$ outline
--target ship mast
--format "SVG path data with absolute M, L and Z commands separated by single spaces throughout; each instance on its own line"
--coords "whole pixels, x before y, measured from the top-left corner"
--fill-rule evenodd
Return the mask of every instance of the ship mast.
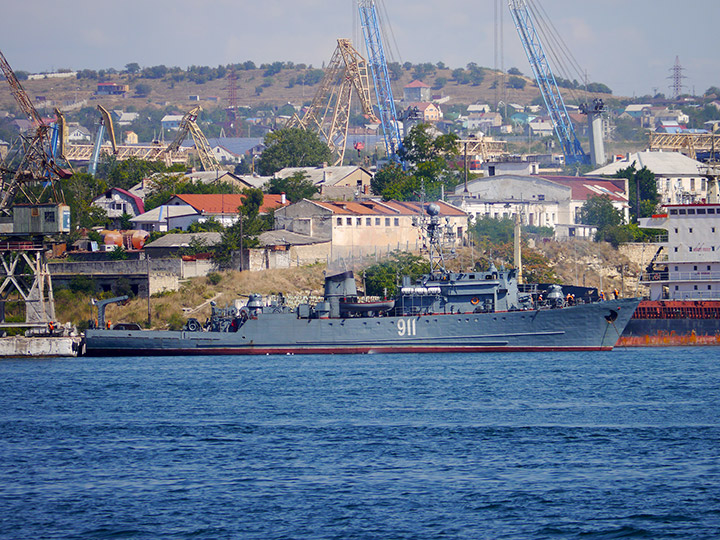
M 426 242 L 423 249 L 427 251 L 431 268 L 431 273 L 448 274 L 445 264 L 446 258 L 455 256 L 455 250 L 451 248 L 455 238 L 455 233 L 447 219 L 444 225 L 440 216 L 439 217 L 440 207 L 435 203 L 431 203 L 424 206 L 426 214 L 423 217 L 422 222 L 418 224 L 421 228 Z

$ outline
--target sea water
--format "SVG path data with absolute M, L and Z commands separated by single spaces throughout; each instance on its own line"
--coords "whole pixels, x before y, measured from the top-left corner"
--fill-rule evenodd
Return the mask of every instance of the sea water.
M 0 538 L 5 539 L 479 539 L 594 539 L 639 538 L 720 539 L 720 347 L 657 349 L 619 349 L 605 353 L 453 354 L 79 358 L 0 361 Z

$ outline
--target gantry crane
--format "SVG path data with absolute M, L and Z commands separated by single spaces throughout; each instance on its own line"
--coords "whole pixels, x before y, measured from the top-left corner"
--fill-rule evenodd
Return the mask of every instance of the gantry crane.
M 381 34 L 381 30 L 374 0 L 358 0 L 358 6 L 361 24 L 367 48 L 368 64 L 372 75 L 387 155 L 393 159 L 397 159 L 398 152 L 402 146 L 402 142 L 387 65 Z
M 46 194 L 48 186 L 50 192 L 49 197 L 54 203 L 64 204 L 64 197 L 57 181 L 61 178 L 69 178 L 72 173 L 59 167 L 53 155 L 50 129 L 42 120 L 3 54 L 0 51 L 0 66 L 9 84 L 13 95 L 24 114 L 34 125 L 35 132 L 29 136 L 22 136 L 22 155 L 18 167 L 14 170 L 2 169 L 2 183 L 0 187 L 0 213 L 9 214 L 12 205 L 18 193 L 22 192 L 30 203 L 38 204 L 41 200 L 49 198 Z M 26 185 L 39 185 L 43 186 L 39 194 L 25 188 Z
M 44 123 L 4 56 L 0 51 L 0 66 L 9 84 L 13 95 L 23 112 L 34 125 L 35 130 L 32 135 L 22 137 L 22 155 L 15 170 L 2 168 L 2 184 L 0 188 L 0 212 L 7 215 L 12 213 L 12 233 L 0 242 L 0 327 L 27 326 L 41 333 L 54 333 L 56 328 L 54 302 L 51 279 L 45 256 L 45 235 L 70 232 L 70 209 L 64 202 L 64 197 L 58 180 L 71 176 L 71 172 L 58 167 L 56 157 L 63 158 L 66 127 L 62 114 L 56 111 L 57 119 L 54 130 Z M 6 323 L 5 308 L 13 293 L 19 294 L 19 299 L 11 300 L 25 302 L 25 324 Z M 20 192 L 30 204 L 14 206 L 15 199 Z M 35 242 L 35 238 L 42 238 L 43 242 Z
M 528 8 L 526 0 L 509 0 L 509 8 L 519 35 L 544 101 L 552 120 L 555 132 L 560 142 L 567 164 L 584 164 L 590 162 L 589 156 L 583 150 L 577 137 L 562 96 L 560 92 L 554 75 L 551 69 Z
M 359 99 L 364 114 L 370 122 L 380 123 L 379 119 L 375 116 L 370 99 L 369 80 L 366 61 L 352 45 L 349 39 L 338 39 L 336 48 L 313 100 L 302 118 L 294 115 L 287 127 L 298 127 L 303 129 L 317 131 L 325 141 L 336 158 L 334 165 L 342 165 L 346 149 L 352 94 L 354 90 Z
M 185 114 L 180 124 L 179 130 L 173 142 L 162 152 L 162 155 L 168 162 L 173 152 L 176 152 L 189 133 L 193 138 L 203 171 L 217 171 L 221 170 L 220 164 L 212 152 L 212 150 L 206 138 L 200 129 L 196 122 L 199 112 L 203 109 L 199 106 L 196 106 Z

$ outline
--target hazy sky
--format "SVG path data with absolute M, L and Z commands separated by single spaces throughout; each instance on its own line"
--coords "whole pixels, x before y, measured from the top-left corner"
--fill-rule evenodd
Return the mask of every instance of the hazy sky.
M 123 68 L 127 64 L 180 66 L 229 64 L 249 60 L 259 63 L 281 60 L 320 66 L 331 57 L 337 37 L 359 38 L 355 0 L 125 0 L 121 2 L 104 0 L 4 0 L 2 8 L 3 20 L 0 48 L 14 69 L 35 72 L 61 68 L 80 69 Z M 542 4 L 580 65 L 588 72 L 590 80 L 607 84 L 618 95 L 641 95 L 659 91 L 669 95 L 670 71 L 677 55 L 684 69 L 686 90 L 701 93 L 712 85 L 720 86 L 720 57 L 716 49 L 720 7 L 718 0 L 691 0 L 687 3 L 667 0 L 542 0 Z M 393 60 L 414 62 L 443 62 L 454 69 L 473 62 L 486 67 L 495 67 L 494 28 L 494 0 L 446 0 L 440 3 L 423 0 L 383 0 L 396 45 L 388 44 Z M 504 0 L 504 66 L 531 73 Z M 356 47 L 365 55 L 364 45 Z

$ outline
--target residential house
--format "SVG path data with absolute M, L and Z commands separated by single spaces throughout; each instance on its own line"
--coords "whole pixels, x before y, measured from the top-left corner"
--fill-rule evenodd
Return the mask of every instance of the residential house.
M 232 137 L 208 138 L 208 143 L 218 162 L 223 163 L 235 164 L 239 163 L 244 159 L 250 160 L 261 155 L 264 149 L 263 138 Z M 194 143 L 188 141 L 187 146 L 194 146 Z
M 532 136 L 541 137 L 546 137 L 554 135 L 554 130 L 552 122 L 550 120 L 543 118 L 536 118 L 528 123 L 528 128 Z
M 161 120 L 161 127 L 165 130 L 177 131 L 180 127 L 184 115 L 165 115 Z
M 403 88 L 403 103 L 431 102 L 431 87 L 419 80 L 414 80 Z
M 165 204 L 132 219 L 142 230 L 163 232 L 175 229 L 186 230 L 193 222 L 202 222 L 213 219 L 226 227 L 235 223 L 239 218 L 239 208 L 243 205 L 244 194 L 180 194 L 174 196 Z M 264 214 L 289 204 L 282 195 L 276 195 L 266 194 L 259 213 Z
M 120 228 L 120 222 L 123 215 L 128 215 L 131 217 L 135 217 L 144 213 L 144 203 L 142 199 L 136 195 L 124 189 L 114 187 L 109 189 L 100 196 L 93 198 L 91 205 L 104 209 L 109 219 L 113 219 L 113 228 Z
M 285 168 L 274 174 L 276 178 L 287 178 L 297 173 L 301 173 L 316 186 L 320 189 L 319 194 L 320 198 L 331 199 L 352 200 L 361 195 L 369 195 L 371 192 L 370 183 L 373 175 L 363 167 L 355 166 L 328 166 L 324 165 L 319 167 L 301 167 Z
M 419 219 L 427 216 L 422 203 L 390 201 L 386 202 L 371 200 L 360 202 L 341 202 L 319 201 L 305 199 L 275 212 L 275 230 L 285 230 L 332 241 L 332 258 L 358 256 L 391 251 L 397 249 L 412 251 L 418 251 L 423 245 L 417 224 Z M 462 245 L 467 228 L 467 214 L 451 204 L 439 201 L 440 218 L 447 221 L 456 234 L 455 245 Z
M 136 112 L 125 112 L 121 110 L 113 110 L 112 112 L 114 117 L 113 121 L 115 125 L 122 126 L 129 126 L 139 118 L 140 114 Z
M 457 186 L 454 193 L 448 197 L 449 201 L 476 219 L 483 217 L 498 219 L 508 218 L 514 219 L 519 212 L 523 224 L 531 226 L 551 227 L 555 229 L 555 237 L 590 237 L 595 231 L 595 227 L 580 224 L 580 210 L 589 197 L 596 195 L 607 195 L 615 207 L 628 217 L 629 207 L 626 192 L 626 183 L 624 179 L 612 180 L 597 178 L 503 174 L 484 178 L 476 179 L 468 183 L 466 192 L 463 184 Z
M 96 95 L 119 95 L 124 96 L 129 90 L 129 85 L 125 84 L 121 84 L 105 82 L 97 83 Z
M 655 176 L 657 190 L 661 198 L 660 204 L 681 204 L 707 201 L 708 193 L 708 184 L 704 173 L 706 167 L 702 163 L 677 152 L 648 151 L 630 154 L 621 159 L 593 171 L 588 175 L 597 176 L 612 176 L 621 170 L 633 166 L 638 170 L 647 167 Z
M 89 130 L 78 124 L 73 125 L 69 125 L 68 134 L 67 138 L 68 142 L 77 144 L 88 143 L 92 140 L 92 136 Z
M 439 106 L 433 103 L 425 102 L 413 102 L 408 106 L 412 111 L 415 118 L 421 122 L 430 123 L 434 123 L 440 121 L 442 118 L 442 112 Z

